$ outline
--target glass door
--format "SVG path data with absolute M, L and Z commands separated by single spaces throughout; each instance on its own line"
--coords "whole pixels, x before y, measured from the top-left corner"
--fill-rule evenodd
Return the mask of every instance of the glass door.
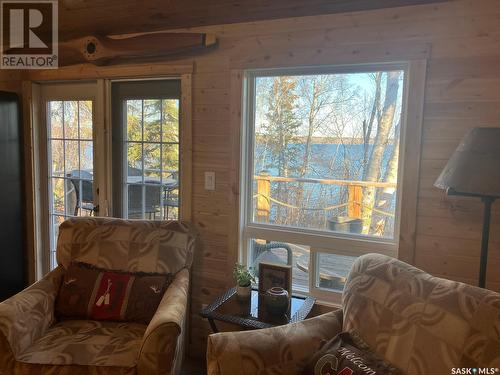
M 157 220 L 178 219 L 180 200 L 179 128 L 180 110 L 180 80 L 156 80 L 151 81 L 117 82 L 112 86 L 113 119 L 113 166 L 115 173 L 113 178 L 114 194 L 114 214 L 125 218 Z
M 42 187 L 47 193 L 46 209 L 48 214 L 48 244 L 50 248 L 49 266 L 52 270 L 56 265 L 55 255 L 59 225 L 69 217 L 80 216 L 91 216 L 96 215 L 98 208 L 96 196 L 94 157 L 94 110 L 95 106 L 92 85 L 64 85 L 50 85 L 41 89 L 45 92 L 43 107 L 46 113 L 45 141 L 45 150 L 47 170 L 43 171 L 47 178 L 47 185 Z M 75 96 L 75 90 L 80 92 Z

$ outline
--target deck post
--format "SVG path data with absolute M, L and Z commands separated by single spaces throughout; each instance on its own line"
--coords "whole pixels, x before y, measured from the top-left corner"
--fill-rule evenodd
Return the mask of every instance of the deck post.
M 259 174 L 259 178 L 257 181 L 257 218 L 256 218 L 258 222 L 269 222 L 270 212 L 270 197 L 271 191 L 270 187 L 271 185 L 268 171 L 263 171 Z
M 348 216 L 350 217 L 360 219 L 362 211 L 361 208 L 361 204 L 363 197 L 363 187 L 359 185 L 348 185 Z

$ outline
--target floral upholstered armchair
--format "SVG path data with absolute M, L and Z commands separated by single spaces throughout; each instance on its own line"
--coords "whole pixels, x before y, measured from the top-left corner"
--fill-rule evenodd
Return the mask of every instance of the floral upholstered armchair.
M 169 222 L 133 221 L 99 218 L 73 218 L 61 224 L 57 247 L 58 267 L 35 284 L 0 304 L 0 375 L 29 374 L 111 374 L 159 374 L 176 374 L 180 372 L 184 347 L 189 285 L 189 275 L 195 243 L 195 235 L 189 224 L 173 221 Z M 120 272 L 150 275 L 169 275 L 170 284 L 162 296 L 158 296 L 159 306 L 153 311 L 149 324 L 123 321 L 71 320 L 58 320 L 54 308 L 62 282 L 70 266 L 76 262 L 84 263 L 92 267 Z
M 253 331 L 214 334 L 209 337 L 207 355 L 208 375 L 280 375 L 300 375 L 307 363 L 320 348 L 323 343 L 343 331 L 356 331 L 380 357 L 384 358 L 408 375 L 451 374 L 453 368 L 500 368 L 500 294 L 461 283 L 435 277 L 398 260 L 381 255 L 369 254 L 358 258 L 350 273 L 344 292 L 342 309 L 297 323 L 273 328 Z

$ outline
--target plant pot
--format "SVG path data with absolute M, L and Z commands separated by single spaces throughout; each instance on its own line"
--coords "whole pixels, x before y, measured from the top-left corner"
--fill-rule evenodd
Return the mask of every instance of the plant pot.
M 289 295 L 287 291 L 280 287 L 273 287 L 266 291 L 264 299 L 267 311 L 273 316 L 280 317 L 287 313 L 289 306 L 290 300 Z
M 236 295 L 239 300 L 241 300 L 241 301 L 250 299 L 252 288 L 251 290 L 251 285 L 245 286 L 241 286 L 237 285 L 236 288 Z
M 330 230 L 337 232 L 344 232 L 360 234 L 362 233 L 363 223 L 361 219 L 354 218 L 345 216 L 335 216 L 337 217 L 332 217 L 328 219 L 328 225 Z

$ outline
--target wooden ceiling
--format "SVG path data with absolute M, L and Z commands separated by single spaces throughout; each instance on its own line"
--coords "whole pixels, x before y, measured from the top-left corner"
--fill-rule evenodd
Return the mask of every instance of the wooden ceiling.
M 91 35 L 111 35 L 174 29 L 190 27 L 224 24 L 293 17 L 358 11 L 403 6 L 444 2 L 450 0 L 238 0 L 105 0 L 61 0 L 59 4 L 59 36 L 61 41 Z

